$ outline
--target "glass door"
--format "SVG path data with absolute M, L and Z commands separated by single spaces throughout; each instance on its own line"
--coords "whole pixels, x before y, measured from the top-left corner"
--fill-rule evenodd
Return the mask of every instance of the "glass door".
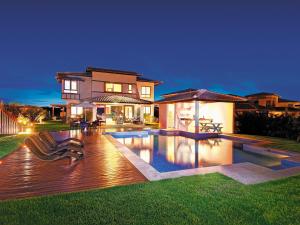
M 133 106 L 124 106 L 125 118 L 126 121 L 130 121 L 133 117 L 133 113 L 134 109 Z

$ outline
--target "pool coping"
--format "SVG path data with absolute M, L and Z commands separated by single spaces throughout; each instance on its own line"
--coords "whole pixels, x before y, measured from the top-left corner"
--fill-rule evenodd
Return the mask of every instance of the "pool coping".
M 110 142 L 141 172 L 149 181 L 153 181 L 176 178 L 186 176 L 198 175 L 212 173 L 220 173 L 233 179 L 241 183 L 246 184 L 254 184 L 266 182 L 271 180 L 275 180 L 284 178 L 292 176 L 300 175 L 300 166 L 294 167 L 278 170 L 274 170 L 248 162 L 229 165 L 224 165 L 208 167 L 197 168 L 182 170 L 166 172 L 160 172 L 153 167 L 138 156 L 128 148 L 128 147 L 121 143 L 112 136 L 111 133 L 105 134 L 105 135 Z M 285 155 L 284 159 L 286 164 L 290 158 L 293 162 L 297 164 L 298 160 L 294 161 L 295 157 Z M 220 135 L 219 137 L 225 138 L 229 137 L 226 135 Z M 244 139 L 239 138 L 240 142 Z M 263 150 L 266 151 L 268 154 L 268 150 Z M 257 148 L 255 151 L 259 151 Z M 254 142 L 257 143 L 258 141 Z

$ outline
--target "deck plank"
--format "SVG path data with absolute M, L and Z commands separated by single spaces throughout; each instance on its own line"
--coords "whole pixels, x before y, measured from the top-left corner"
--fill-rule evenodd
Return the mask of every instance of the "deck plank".
M 73 192 L 97 188 L 104 188 L 143 182 L 148 181 L 112 144 L 105 136 L 99 133 L 95 133 L 91 135 L 82 135 L 77 133 L 67 132 L 56 133 L 57 138 L 62 138 L 70 136 L 76 136 L 81 138 L 85 143 L 84 152 L 85 150 L 85 158 L 74 165 L 70 166 L 68 160 L 60 160 L 52 162 L 42 161 L 32 154 L 27 148 L 23 147 L 1 160 L 0 169 L 0 200 L 29 197 L 68 192 Z

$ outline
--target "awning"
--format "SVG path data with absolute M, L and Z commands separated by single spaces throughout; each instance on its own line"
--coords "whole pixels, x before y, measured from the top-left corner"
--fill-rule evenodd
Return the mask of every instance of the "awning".
M 222 102 L 240 102 L 247 101 L 247 99 L 238 96 L 222 94 L 206 90 L 207 89 L 203 89 L 195 90 L 189 89 L 185 92 L 180 91 L 177 93 L 172 93 L 168 95 L 164 95 L 164 99 L 155 102 L 158 103 L 168 103 L 177 102 L 196 101 L 194 100 L 201 101 Z
M 118 95 L 101 95 L 103 96 L 93 97 L 95 98 L 85 99 L 90 102 L 113 103 L 117 103 L 134 104 L 153 104 L 153 102 L 140 99 L 130 97 L 126 96 Z

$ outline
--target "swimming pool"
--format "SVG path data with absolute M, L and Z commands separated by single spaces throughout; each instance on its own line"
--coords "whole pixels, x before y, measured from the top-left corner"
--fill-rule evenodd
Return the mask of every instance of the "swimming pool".
M 113 137 L 126 146 L 133 152 L 150 165 L 160 172 L 165 172 L 189 169 L 202 167 L 206 167 L 222 165 L 229 165 L 237 163 L 248 162 L 270 168 L 277 169 L 281 167 L 281 159 L 249 152 L 242 150 L 241 143 L 236 142 L 223 138 L 212 138 L 201 140 L 197 140 L 181 136 L 168 136 L 143 133 L 144 134 L 128 136 L 112 135 Z

